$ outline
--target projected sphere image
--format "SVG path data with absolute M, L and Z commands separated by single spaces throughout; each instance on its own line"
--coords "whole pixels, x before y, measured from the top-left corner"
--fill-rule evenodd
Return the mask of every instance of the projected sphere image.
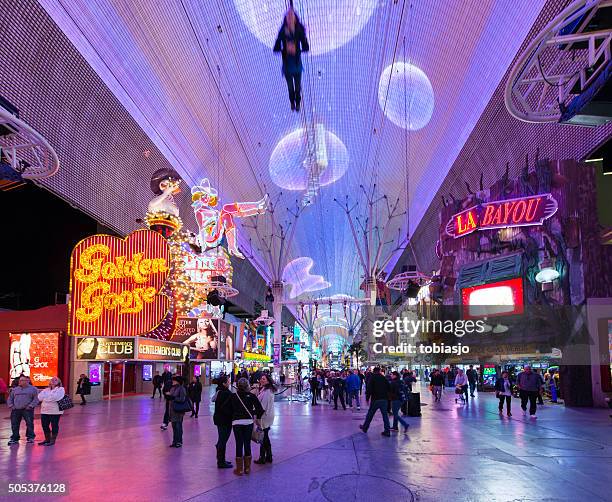
M 418 130 L 426 126 L 431 118 L 434 106 L 434 96 L 432 86 L 426 74 L 419 68 L 408 63 L 399 62 L 386 68 L 381 75 L 378 93 L 379 103 L 387 118 L 396 125 L 405 129 Z
M 272 152 L 269 163 L 269 171 L 272 181 L 281 188 L 288 190 L 305 191 L 308 186 L 309 169 L 318 168 L 318 186 L 325 186 L 334 183 L 342 177 L 347 170 L 349 162 L 349 155 L 346 147 L 338 137 L 329 131 L 324 130 L 324 144 L 314 140 L 315 146 L 309 155 L 306 136 L 304 129 L 298 129 L 281 139 Z
M 377 6 L 377 0 L 310 0 L 306 3 L 298 1 L 294 3 L 298 15 L 306 28 L 312 55 L 320 55 L 334 50 L 344 45 L 356 36 L 366 24 Z M 235 7 L 244 23 L 257 39 L 272 49 L 281 26 L 288 2 L 284 0 L 234 0 Z

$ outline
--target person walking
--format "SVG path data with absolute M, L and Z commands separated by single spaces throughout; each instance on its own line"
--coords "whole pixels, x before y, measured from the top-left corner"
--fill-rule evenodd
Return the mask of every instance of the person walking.
M 534 371 L 538 376 L 540 379 L 540 389 L 539 393 L 537 397 L 537 403 L 540 405 L 544 405 L 543 397 L 543 393 L 545 384 L 545 380 L 539 369 L 535 369 Z
M 348 406 L 353 410 L 353 400 L 355 400 L 357 410 L 360 410 L 360 391 L 361 381 L 358 370 L 356 369 L 346 378 L 346 384 L 348 395 Z
M 390 387 L 389 383 L 386 378 L 382 375 L 379 367 L 375 367 L 366 391 L 370 399 L 370 404 L 364 424 L 358 427 L 365 433 L 366 433 L 377 410 L 380 410 L 383 418 L 384 428 L 382 435 L 390 437 L 390 426 L 387 412 L 388 398 Z
M 188 390 L 188 394 L 193 406 L 192 412 L 190 417 L 198 418 L 200 404 L 201 400 L 202 390 L 202 385 L 200 381 L 200 377 L 196 376 L 189 385 Z M 226 376 L 222 377 L 227 380 Z
M 314 371 L 309 381 L 312 397 L 312 403 L 311 401 L 312 406 L 314 406 L 318 405 L 317 401 L 317 397 L 319 389 L 319 381 L 316 373 Z
M 254 424 L 254 418 L 261 418 L 265 412 L 256 396 L 250 392 L 250 386 L 247 379 L 241 378 L 237 383 L 237 392 L 231 395 L 232 419 L 232 424 L 236 447 L 236 466 L 233 472 L 236 475 L 249 474 L 251 465 L 251 443 Z
M 469 369 L 467 370 L 466 374 L 468 381 L 470 395 L 473 399 L 475 397 L 474 393 L 476 389 L 478 378 L 478 373 L 473 367 L 473 365 L 469 365 Z
M 440 402 L 442 394 L 442 390 L 444 386 L 444 377 L 440 370 L 434 369 L 430 376 L 430 383 L 433 389 L 434 402 Z
M 498 407 L 500 415 L 503 415 L 503 411 L 504 401 L 506 404 L 507 414 L 508 418 L 512 416 L 511 411 L 512 383 L 510 380 L 508 371 L 503 371 L 501 377 L 496 379 L 495 388 L 496 395 L 499 400 L 499 405 Z
M 34 444 L 35 433 L 34 432 L 34 409 L 39 403 L 37 389 L 31 385 L 29 377 L 22 375 L 18 379 L 18 385 L 11 388 L 7 401 L 7 404 L 10 411 L 10 415 L 12 434 L 8 442 L 8 446 L 19 443 L 20 437 L 20 424 L 22 419 L 26 422 L 26 436 L 28 444 Z
M 345 381 L 340 374 L 332 373 L 330 380 L 330 386 L 333 390 L 334 410 L 338 410 L 338 398 L 342 406 L 343 410 L 346 410 L 346 406 L 344 398 L 344 393 L 346 385 Z
M 269 437 L 269 432 L 275 418 L 274 403 L 274 394 L 276 391 L 276 387 L 273 383 L 270 376 L 264 375 L 259 379 L 260 389 L 257 396 L 260 402 L 264 412 L 258 423 L 264 433 L 264 437 L 260 447 L 260 454 L 259 459 L 254 461 L 257 464 L 272 463 L 273 459 L 272 454 L 271 443 Z
M 365 393 L 366 403 L 369 403 L 370 399 L 369 392 L 368 393 L 369 385 L 370 381 L 373 373 L 368 369 L 365 374 L 364 378 L 365 384 Z
M 556 403 L 558 402 L 558 398 L 557 383 L 555 376 L 555 370 L 549 368 L 548 373 L 549 376 L 548 381 L 548 386 L 550 393 L 551 397 L 551 401 L 552 403 Z
M 455 384 L 456 388 L 460 389 L 465 398 L 466 404 L 468 401 L 468 381 L 467 377 L 462 369 L 458 369 L 457 373 L 454 379 Z
M 301 60 L 301 53 L 309 51 L 309 45 L 304 27 L 300 21 L 292 6 L 290 6 L 285 16 L 273 48 L 273 52 L 280 52 L 282 57 L 282 71 L 287 83 L 290 103 L 292 111 L 300 111 L 301 99 L 301 78 L 303 70 L 303 66 Z
M 541 389 L 541 380 L 540 376 L 533 372 L 530 366 L 526 365 L 521 373 L 520 372 L 517 378 L 517 384 L 519 388 L 519 393 L 521 401 L 521 407 L 525 416 L 527 412 L 527 403 L 529 400 L 529 410 L 530 418 L 536 419 L 537 406 L 536 401 Z
M 65 395 L 65 391 L 59 378 L 57 377 L 52 377 L 49 382 L 49 386 L 38 393 L 38 400 L 41 404 L 41 425 L 46 439 L 38 444 L 42 446 L 51 446 L 55 444 L 59 430 L 59 422 L 63 411 L 59 409 L 59 402 Z
M 402 404 L 408 402 L 408 388 L 397 371 L 393 371 L 391 374 L 391 380 L 390 384 L 389 397 L 391 401 L 393 417 L 393 425 L 391 428 L 392 431 L 399 431 L 398 426 L 398 422 L 401 423 L 404 428 L 404 432 L 407 432 L 409 425 L 399 414 Z
M 226 377 L 221 377 L 217 379 L 217 387 L 216 392 L 212 399 L 215 405 L 213 417 L 213 424 L 217 427 L 218 437 L 216 448 L 217 468 L 232 468 L 233 464 L 225 460 L 227 442 L 231 434 L 232 428 L 232 412 L 231 401 L 232 393 L 229 389 L 230 383 Z
M 173 440 L 170 447 L 181 448 L 183 443 L 183 420 L 185 412 L 189 410 L 190 404 L 188 400 L 187 390 L 183 384 L 182 376 L 174 375 L 171 381 L 172 385 L 166 394 L 169 405 L 169 418 L 172 425 L 173 435 Z
M 152 379 L 153 389 L 153 394 L 151 398 L 154 399 L 157 392 L 159 392 L 159 396 L 161 400 L 162 396 L 162 390 L 163 380 L 159 372 L 156 372 Z
M 89 379 L 85 374 L 81 374 L 79 379 L 77 382 L 77 389 L 76 394 L 81 396 L 81 401 L 80 405 L 85 405 L 87 404 L 85 396 L 91 394 L 91 385 Z

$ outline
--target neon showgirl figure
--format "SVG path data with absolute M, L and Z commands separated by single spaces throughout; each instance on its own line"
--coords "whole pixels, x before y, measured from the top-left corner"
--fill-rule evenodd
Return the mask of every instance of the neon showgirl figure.
M 225 234 L 230 254 L 239 258 L 245 258 L 237 248 L 236 230 L 233 218 L 249 217 L 265 213 L 268 197 L 267 195 L 258 202 L 236 202 L 223 205 L 220 211 L 215 208 L 218 202 L 218 195 L 216 190 L 210 186 L 210 181 L 206 178 L 191 189 L 194 213 L 199 227 L 198 241 L 203 251 L 217 247 Z

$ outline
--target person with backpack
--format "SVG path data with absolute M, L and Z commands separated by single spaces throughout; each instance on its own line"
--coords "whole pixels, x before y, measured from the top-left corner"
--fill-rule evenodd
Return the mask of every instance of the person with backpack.
M 183 441 L 183 420 L 185 412 L 191 410 L 191 404 L 189 401 L 186 388 L 183 384 L 182 376 L 174 375 L 171 380 L 172 384 L 166 395 L 168 399 L 169 407 L 169 419 L 172 424 L 173 436 L 173 440 L 170 447 L 181 448 Z
M 226 450 L 226 445 L 232 431 L 232 412 L 231 401 L 232 393 L 229 389 L 230 383 L 227 378 L 224 376 L 216 379 L 217 385 L 216 392 L 212 399 L 215 405 L 213 417 L 214 424 L 217 428 L 218 436 L 216 447 L 217 468 L 232 468 L 233 464 L 225 460 Z
M 401 378 L 399 372 L 393 371 L 391 374 L 391 380 L 390 384 L 389 397 L 391 401 L 393 417 L 393 425 L 391 428 L 392 431 L 399 431 L 398 426 L 398 422 L 401 423 L 404 428 L 404 432 L 407 432 L 409 425 L 399 414 L 402 404 L 407 402 L 408 400 L 409 391 L 407 386 Z

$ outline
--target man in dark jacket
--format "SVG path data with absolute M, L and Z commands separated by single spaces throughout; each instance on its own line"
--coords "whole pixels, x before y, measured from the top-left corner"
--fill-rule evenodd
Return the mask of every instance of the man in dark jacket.
M 226 376 L 218 378 L 216 393 L 213 398 L 215 404 L 215 408 L 213 417 L 213 421 L 218 431 L 218 440 L 216 444 L 217 456 L 217 468 L 229 468 L 233 467 L 232 463 L 225 460 L 226 449 L 226 445 L 232 430 L 232 413 L 231 400 L 232 394 L 229 388 L 229 383 Z
M 163 381 L 161 376 L 158 371 L 153 377 L 152 381 L 153 387 L 153 394 L 151 398 L 154 398 L 157 391 L 159 391 L 159 396 L 161 400 L 162 396 L 162 385 Z
M 319 382 L 317 376 L 317 375 L 314 371 L 309 381 L 312 397 L 312 406 L 318 405 L 317 401 L 317 397 L 319 386 Z
M 473 367 L 473 365 L 469 365 L 469 369 L 466 371 L 466 375 L 468 379 L 470 395 L 471 397 L 475 397 L 474 394 L 476 387 L 478 379 L 478 373 Z
M 9 446 L 18 443 L 20 438 L 19 430 L 22 418 L 26 424 L 26 433 L 27 443 L 34 444 L 35 433 L 34 432 L 34 409 L 39 404 L 37 389 L 31 385 L 29 377 L 22 375 L 19 378 L 18 386 L 12 388 L 8 397 L 7 402 L 8 407 L 11 411 L 10 417 L 11 421 L 12 433 L 11 437 L 8 443 Z
M 338 399 L 339 397 L 343 410 L 347 409 L 346 408 L 344 396 L 346 387 L 346 383 L 344 379 L 339 373 L 332 373 L 332 377 L 330 380 L 330 384 L 333 389 L 334 409 L 337 410 L 338 408 Z
M 384 428 L 382 435 L 390 437 L 390 425 L 387 411 L 390 386 L 388 381 L 380 372 L 380 368 L 376 367 L 369 381 L 366 391 L 370 398 L 370 406 L 364 424 L 359 426 L 363 432 L 367 432 L 370 424 L 377 410 L 380 410 L 383 418 Z
M 540 376 L 533 371 L 529 365 L 526 365 L 521 373 L 520 372 L 517 378 L 517 384 L 519 388 L 521 403 L 521 407 L 523 411 L 523 414 L 526 414 L 527 404 L 528 400 L 530 407 L 529 411 L 530 417 L 534 419 L 536 418 L 536 407 L 537 409 L 536 401 L 541 389 L 542 384 Z

